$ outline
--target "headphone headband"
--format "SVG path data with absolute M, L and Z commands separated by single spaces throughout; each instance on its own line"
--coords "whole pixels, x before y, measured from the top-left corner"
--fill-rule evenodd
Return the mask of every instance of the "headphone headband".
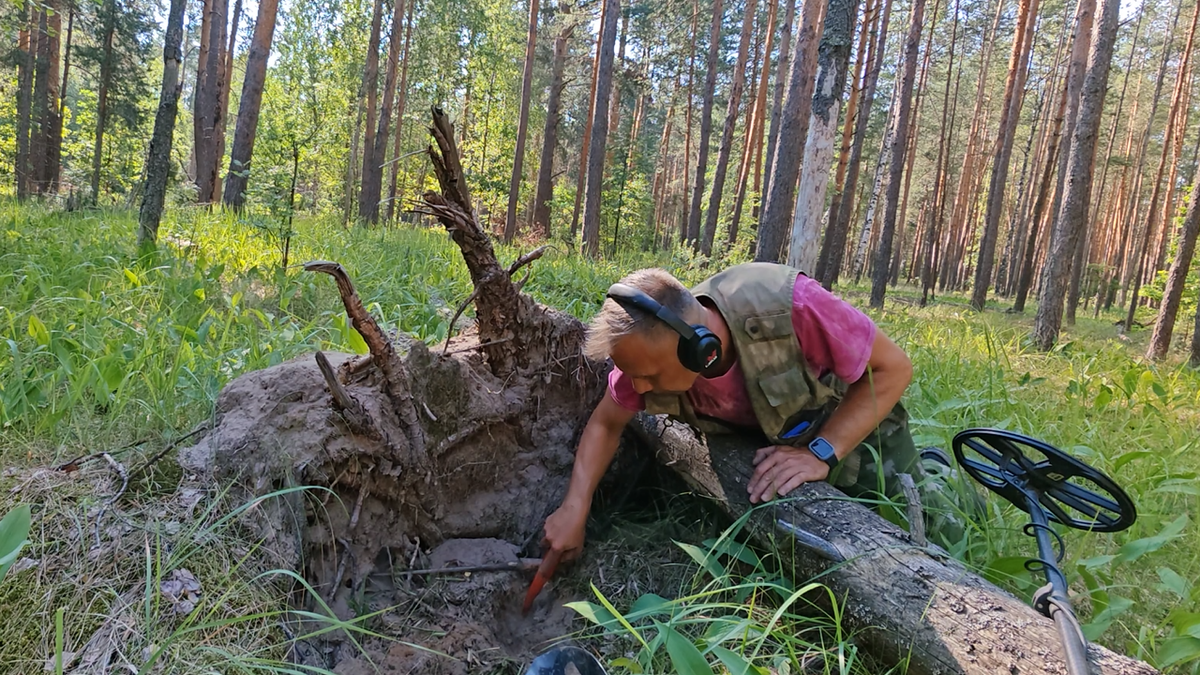
M 630 306 L 657 317 L 686 339 L 692 339 L 695 334 L 694 329 L 680 318 L 673 312 L 644 292 L 628 285 L 617 283 L 610 287 L 607 296 L 628 310 Z

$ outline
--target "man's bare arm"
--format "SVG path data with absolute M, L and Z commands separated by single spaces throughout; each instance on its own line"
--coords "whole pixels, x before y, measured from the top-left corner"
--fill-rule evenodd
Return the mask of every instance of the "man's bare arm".
M 877 331 L 866 370 L 861 378 L 849 386 L 845 395 L 823 427 L 822 436 L 832 444 L 839 459 L 843 459 L 872 433 L 900 400 L 905 390 L 912 380 L 913 370 L 911 362 L 905 353 L 881 331 Z

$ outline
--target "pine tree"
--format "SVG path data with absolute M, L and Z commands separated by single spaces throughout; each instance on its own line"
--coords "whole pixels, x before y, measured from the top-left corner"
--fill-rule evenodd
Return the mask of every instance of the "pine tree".
M 529 22 L 519 110 L 516 144 L 513 159 L 513 166 L 509 189 L 507 212 L 503 237 L 505 242 L 511 242 L 517 232 L 517 206 L 523 174 L 523 164 L 528 124 L 530 101 L 532 94 L 533 63 L 537 38 L 539 0 L 529 0 Z
M 241 93 L 228 174 L 226 178 L 223 202 L 228 207 L 240 209 L 244 203 L 258 126 L 268 61 L 275 28 L 278 0 L 259 0 L 259 5 Z
M 599 225 L 601 201 L 601 191 L 604 175 L 604 164 L 608 130 L 608 104 L 612 88 L 612 72 L 618 20 L 620 13 L 619 0 L 603 0 L 604 5 L 600 47 L 597 54 L 596 79 L 596 90 L 589 151 L 583 223 L 584 253 L 595 258 L 599 253 Z
M 170 167 L 170 158 L 181 86 L 179 74 L 182 57 L 181 48 L 185 0 L 171 0 L 164 42 L 163 55 L 164 63 L 160 98 L 149 148 L 145 174 L 145 183 L 139 215 L 137 242 L 139 249 L 152 248 L 156 245 L 158 229 L 161 218 Z

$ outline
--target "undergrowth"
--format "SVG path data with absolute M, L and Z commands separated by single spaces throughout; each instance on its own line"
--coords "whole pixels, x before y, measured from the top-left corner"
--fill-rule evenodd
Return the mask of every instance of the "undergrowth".
M 248 217 L 181 209 L 168 213 L 156 257 L 138 259 L 133 245 L 136 214 L 123 211 L 60 213 L 0 201 L 0 517 L 21 502 L 35 506 L 30 542 L 0 586 L 0 645 L 20 664 L 8 672 L 54 671 L 55 651 L 80 653 L 109 616 L 127 617 L 136 651 L 121 656 L 142 668 L 160 649 L 170 672 L 199 672 L 199 666 L 226 672 L 272 672 L 289 643 L 276 615 L 295 581 L 264 562 L 253 541 L 229 526 L 214 529 L 226 511 L 207 511 L 220 495 L 181 505 L 179 469 L 169 459 L 145 468 L 107 516 L 108 555 L 94 552 L 96 516 L 121 483 L 102 460 L 73 475 L 46 471 L 73 458 L 108 450 L 130 468 L 210 417 L 217 392 L 233 377 L 317 350 L 362 351 L 365 345 L 347 325 L 332 284 L 293 265 L 312 259 L 332 259 L 346 266 L 367 306 L 385 326 L 436 344 L 446 338 L 452 313 L 472 290 L 464 263 L 443 231 L 410 225 L 392 229 L 343 229 L 336 220 L 299 220 L 287 244 L 292 268 L 281 268 L 281 235 Z M 1097 466 L 1125 486 L 1139 507 L 1139 521 L 1125 533 L 1064 532 L 1066 569 L 1090 638 L 1158 666 L 1194 673 L 1200 656 L 1200 543 L 1196 527 L 1200 460 L 1200 376 L 1175 362 L 1156 366 L 1140 359 L 1146 330 L 1120 338 L 1109 314 L 1069 327 L 1057 349 L 1043 354 L 1026 343 L 1031 317 L 971 312 L 954 296 L 920 309 L 902 288 L 875 319 L 913 358 L 916 376 L 905 398 L 919 444 L 948 448 L 955 432 L 974 426 L 1005 427 L 1046 440 Z M 797 671 L 807 654 L 818 654 L 829 672 L 862 672 L 833 614 L 818 620 L 791 610 L 822 589 L 788 600 L 803 587 L 730 562 L 730 550 L 686 549 L 696 582 L 679 586 L 677 597 L 598 594 L 584 612 L 631 647 L 626 667 L 650 673 L 694 656 L 677 635 L 714 664 L 751 646 Z M 558 242 L 533 268 L 525 291 L 582 319 L 594 313 L 608 284 L 633 268 L 660 264 L 692 283 L 706 276 L 704 261 L 685 254 L 631 254 L 589 263 Z M 1021 567 L 1035 546 L 1022 532 L 1025 514 L 991 496 L 988 515 L 952 553 L 1024 598 L 1040 583 Z M 205 542 L 185 566 L 209 589 L 202 621 L 158 620 L 156 583 L 185 565 L 171 565 L 185 542 Z M 533 247 L 496 247 L 504 264 Z M 866 306 L 861 287 L 841 291 L 855 304 Z

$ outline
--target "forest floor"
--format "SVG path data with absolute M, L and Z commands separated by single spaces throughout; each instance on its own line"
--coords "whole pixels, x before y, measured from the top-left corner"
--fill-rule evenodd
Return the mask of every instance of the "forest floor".
M 364 346 L 346 323 L 333 286 L 293 268 L 280 270 L 281 232 L 265 221 L 180 209 L 167 214 L 159 259 L 148 265 L 133 258 L 134 214 L 118 210 L 60 214 L 0 201 L 0 475 L 0 516 L 19 502 L 36 505 L 31 543 L 0 585 L 2 673 L 54 672 L 57 655 L 81 673 L 105 660 L 143 672 L 278 672 L 295 641 L 283 621 L 289 599 L 304 591 L 232 517 L 247 508 L 193 487 L 171 453 L 148 462 L 210 416 L 216 395 L 233 377 L 317 350 L 361 352 Z M 1088 636 L 1120 652 L 1181 672 L 1193 672 L 1200 661 L 1200 542 L 1196 523 L 1200 501 L 1200 375 L 1173 359 L 1155 366 L 1142 360 L 1148 328 L 1118 336 L 1117 314 L 1083 315 L 1052 353 L 1037 352 L 1025 342 L 1033 315 L 1006 315 L 1002 301 L 977 314 L 956 294 L 919 309 L 912 289 L 899 288 L 873 317 L 913 358 L 916 377 L 905 398 L 919 443 L 946 447 L 957 430 L 994 425 L 1036 436 L 1073 453 L 1118 479 L 1139 505 L 1139 521 L 1119 534 L 1064 533 L 1067 571 Z M 718 629 L 702 617 L 742 612 L 759 599 L 754 586 L 715 569 L 703 546 L 724 524 L 696 500 L 674 495 L 669 484 L 649 480 L 623 508 L 598 517 L 586 557 L 558 582 L 557 597 L 590 602 L 562 617 L 563 630 L 588 630 L 604 611 L 627 613 L 670 601 L 688 635 Z M 323 219 L 299 222 L 290 243 L 290 263 L 329 258 L 347 266 L 366 305 L 384 325 L 435 344 L 445 340 L 450 315 L 471 289 L 465 266 L 443 231 L 414 228 L 351 230 Z M 609 283 L 638 266 L 663 266 L 691 283 L 707 275 L 703 262 L 684 254 L 631 254 L 593 263 L 575 257 L 562 242 L 535 264 L 525 291 L 584 320 L 595 311 Z M 951 553 L 1024 598 L 1039 584 L 1021 567 L 1034 545 L 1021 531 L 1024 515 L 992 498 L 990 516 Z M 762 662 L 781 672 L 801 667 L 806 654 L 824 650 L 830 672 L 868 672 L 838 634 L 836 618 L 811 624 L 785 616 L 776 654 Z M 360 621 L 328 620 L 328 628 L 364 642 L 416 623 L 428 594 L 451 596 L 462 579 L 403 580 L 408 606 L 360 607 Z M 652 635 L 675 634 L 647 619 L 624 627 L 610 621 L 606 631 L 591 628 L 592 642 L 621 673 L 644 639 L 678 668 L 678 642 L 651 642 Z M 460 656 L 462 672 L 517 672 L 529 644 L 518 650 Z M 106 452 L 123 468 L 128 486 L 105 458 L 57 471 L 75 458 Z M 852 284 L 838 292 L 865 307 L 866 290 Z M 502 263 L 516 258 L 518 248 L 498 247 Z M 429 624 L 430 638 L 447 638 L 443 628 Z M 477 582 L 522 585 L 522 578 Z

